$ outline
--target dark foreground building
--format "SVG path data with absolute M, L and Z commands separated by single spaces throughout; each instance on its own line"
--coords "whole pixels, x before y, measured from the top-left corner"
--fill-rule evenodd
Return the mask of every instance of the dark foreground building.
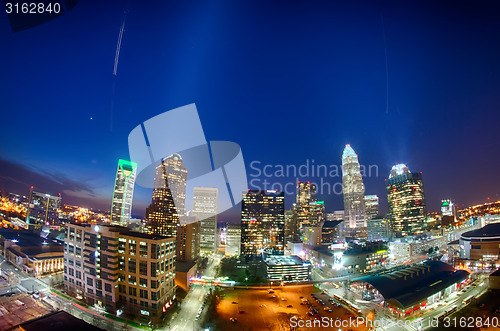
M 105 330 L 86 322 L 85 321 L 63 311 L 57 311 L 41 317 L 31 320 L 20 325 L 16 330 L 27 331 L 49 330 L 52 331 L 65 331 L 70 330 L 75 331 L 79 330 L 92 331 L 101 331 Z

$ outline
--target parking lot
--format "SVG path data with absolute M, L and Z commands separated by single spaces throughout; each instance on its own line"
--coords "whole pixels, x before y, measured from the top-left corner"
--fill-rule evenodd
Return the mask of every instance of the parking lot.
M 217 326 L 219 330 L 290 330 L 293 325 L 290 320 L 312 320 L 324 317 L 334 320 L 347 320 L 357 318 L 343 306 L 337 306 L 328 300 L 328 296 L 320 292 L 310 284 L 303 286 L 288 286 L 273 288 L 271 292 L 267 289 L 245 289 L 225 290 L 217 306 Z M 365 327 L 347 327 L 342 329 L 365 330 Z M 314 330 L 317 328 L 297 327 L 296 330 Z M 322 300 L 323 304 L 312 297 L 313 292 L 318 299 Z

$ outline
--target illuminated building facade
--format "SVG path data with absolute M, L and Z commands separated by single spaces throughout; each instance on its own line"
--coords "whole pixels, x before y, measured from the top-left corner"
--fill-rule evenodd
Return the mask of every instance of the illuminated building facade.
M 7 228 L 0 228 L 0 253 L 5 259 L 24 273 L 28 273 L 36 277 L 43 276 L 59 272 L 63 270 L 63 241 L 59 240 L 47 240 L 35 232 L 22 230 L 15 230 Z
M 487 261 L 498 261 L 500 257 L 500 223 L 491 223 L 481 228 L 463 233 L 460 238 L 460 257 L 470 260 Z
M 156 167 L 153 192 L 152 203 L 146 208 L 146 219 L 148 223 L 148 232 L 158 235 L 176 236 L 177 226 L 180 216 L 184 215 L 187 174 L 187 171 L 179 154 L 173 154 L 165 159 Z
M 379 214 L 379 199 L 377 195 L 365 195 L 364 199 L 365 201 L 365 205 L 366 219 L 368 220 L 376 218 Z
M 281 282 L 292 281 L 303 281 L 311 279 L 311 263 L 303 261 L 300 257 L 292 255 L 282 256 L 278 256 L 274 255 L 265 259 L 266 270 L 268 281 L 277 281 Z
M 294 213 L 296 204 L 293 204 L 293 209 L 291 210 L 285 210 L 285 242 L 299 242 L 300 240 L 300 230 L 297 225 L 297 218 L 295 212 Z
M 201 233 L 200 224 L 196 216 L 181 216 L 177 232 L 177 239 L 176 248 L 177 254 L 176 256 L 178 261 L 193 261 L 197 259 L 199 255 L 200 251 L 200 237 Z
M 326 221 L 322 223 L 321 230 L 321 245 L 326 246 L 328 246 L 334 243 L 339 237 L 340 232 L 339 229 L 339 225 L 342 221 L 341 220 L 333 221 L 326 220 Z
M 239 256 L 241 253 L 241 227 L 236 225 L 228 225 L 227 228 L 226 240 L 225 253 L 226 256 Z
M 210 255 L 216 253 L 217 245 L 217 224 L 218 202 L 218 189 L 216 188 L 195 187 L 193 197 L 193 206 L 192 215 L 197 216 L 201 223 L 201 230 L 200 253 L 203 255 Z
M 441 226 L 444 227 L 455 226 L 459 224 L 455 223 L 458 221 L 457 216 L 457 209 L 455 205 L 452 201 L 448 200 L 444 200 L 442 201 L 441 210 Z
M 367 241 L 387 241 L 390 239 L 390 235 L 389 220 L 382 218 L 375 218 L 367 220 Z
M 420 233 L 424 230 L 426 215 L 426 207 L 424 197 L 424 191 L 421 173 L 411 173 L 406 165 L 402 164 L 397 164 L 391 170 L 390 176 L 387 182 L 387 190 L 389 209 L 389 213 L 392 235 L 395 237 L 403 237 L 409 235 Z
M 119 159 L 115 182 L 111 210 L 111 215 L 110 220 L 112 224 L 127 226 L 130 220 L 133 195 L 137 166 L 137 164 L 133 162 Z
M 364 196 L 365 190 L 361 173 L 360 166 L 357 155 L 349 144 L 347 144 L 342 155 L 342 179 L 344 203 L 344 218 L 346 227 L 353 228 L 366 227 L 365 201 Z
M 325 220 L 325 214 L 324 201 L 316 201 L 316 186 L 308 181 L 304 182 L 298 181 L 297 186 L 296 202 L 293 206 L 293 214 L 290 220 L 290 226 L 287 226 L 287 234 L 291 240 L 289 241 L 296 242 L 304 239 L 304 229 L 307 227 L 315 227 Z
M 253 190 L 243 193 L 241 221 L 241 254 L 247 256 L 258 255 L 262 252 L 273 254 L 284 254 L 284 192 Z
M 85 300 L 90 305 L 96 305 L 106 309 L 112 313 L 122 310 L 134 316 L 143 316 L 156 322 L 160 319 L 168 307 L 172 305 L 175 298 L 175 238 L 148 234 L 130 231 L 126 228 L 118 226 L 105 226 L 77 225 L 71 224 L 67 228 L 64 250 L 64 285 L 67 292 Z
M 31 223 L 42 222 L 45 224 L 49 223 L 51 225 L 59 223 L 58 210 L 60 206 L 61 202 L 61 195 L 54 196 L 47 194 L 34 191 L 33 186 L 30 188 L 30 192 L 28 204 L 26 212 L 26 223 Z

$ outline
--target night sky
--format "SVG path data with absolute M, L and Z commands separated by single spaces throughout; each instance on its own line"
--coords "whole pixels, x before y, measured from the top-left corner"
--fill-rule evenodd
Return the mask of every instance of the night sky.
M 0 13 L 0 38 L 2 46 L 0 106 L 1 111 L 0 190 L 26 194 L 32 184 L 41 192 L 64 195 L 62 202 L 109 210 L 118 158 L 129 158 L 127 136 L 132 129 L 149 118 L 173 108 L 196 103 L 207 140 L 226 140 L 238 143 L 242 149 L 250 181 L 257 172 L 250 168 L 251 161 L 261 161 L 260 165 L 299 165 L 309 162 L 339 166 L 344 145 L 350 143 L 364 165 L 377 165 L 379 174 L 365 179 L 366 193 L 380 195 L 382 210 L 387 210 L 384 180 L 395 163 L 406 163 L 412 172 L 422 171 L 428 211 L 438 210 L 441 199 L 449 198 L 464 206 L 499 199 L 500 128 L 500 1 L 443 2 L 429 1 L 362 2 L 258 1 L 150 1 L 126 1 L 81 1 L 75 8 L 58 18 L 30 29 L 13 33 L 5 12 Z M 133 213 L 141 217 L 151 198 L 151 190 L 135 186 Z M 342 195 L 322 195 L 328 211 L 343 209 Z M 118 38 L 123 22 L 124 26 L 116 77 L 113 73 Z M 294 183 L 295 177 L 267 179 L 271 182 Z M 238 219 L 234 211 L 224 216 L 231 221 Z M 340 182 L 341 177 L 323 179 L 333 184 Z M 295 199 L 289 194 L 285 200 L 288 208 Z M 302 178 L 316 181 L 320 178 Z

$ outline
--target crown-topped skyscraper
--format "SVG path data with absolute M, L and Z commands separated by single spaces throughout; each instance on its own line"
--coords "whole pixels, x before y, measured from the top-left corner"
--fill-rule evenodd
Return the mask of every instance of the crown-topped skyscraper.
M 345 227 L 354 228 L 366 227 L 365 203 L 364 198 L 365 190 L 359 164 L 358 157 L 351 146 L 347 143 L 342 155 L 342 178 L 344 202 L 344 217 Z
M 177 226 L 180 217 L 185 215 L 185 202 L 187 175 L 187 171 L 179 154 L 173 154 L 168 157 L 163 159 L 156 169 L 153 193 L 152 202 L 146 210 L 146 218 L 148 222 L 149 232 L 154 234 L 172 236 L 176 236 Z

